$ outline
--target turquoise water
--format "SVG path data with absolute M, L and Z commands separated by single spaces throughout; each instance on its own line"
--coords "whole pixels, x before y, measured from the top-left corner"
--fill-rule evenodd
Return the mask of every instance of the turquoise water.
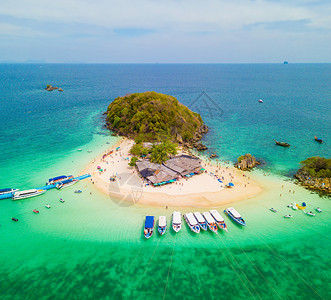
M 173 208 L 150 208 L 130 203 L 121 203 L 98 192 L 88 179 L 64 191 L 50 191 L 42 196 L 21 201 L 0 200 L 0 294 L 2 299 L 220 299 L 237 299 L 242 296 L 251 299 L 330 299 L 330 200 L 295 185 L 287 175 L 297 168 L 301 160 L 313 155 L 330 156 L 330 108 L 331 64 L 290 65 L 0 65 L 0 141 L 1 149 L 0 172 L 0 187 L 30 188 L 43 185 L 48 178 L 63 174 L 77 174 L 90 161 L 117 140 L 104 130 L 102 115 L 113 98 L 130 92 L 152 90 L 173 95 L 187 105 L 198 109 L 211 130 L 204 138 L 205 143 L 223 159 L 231 160 L 248 151 L 267 162 L 262 171 L 254 171 L 255 175 L 266 188 L 264 194 L 235 204 L 236 209 L 243 215 L 248 225 L 242 229 L 228 219 L 229 232 L 216 235 L 207 231 L 195 236 L 185 225 L 178 235 L 168 231 L 162 238 L 155 234 L 148 242 L 141 236 L 145 214 L 167 215 L 169 223 Z M 306 201 L 310 210 L 320 206 L 324 211 L 313 218 L 285 207 L 288 203 Z M 287 149 L 274 146 L 273 138 L 293 143 L 293 148 Z M 43 91 L 46 84 L 58 85 L 64 89 L 64 93 Z M 321 145 L 313 141 L 314 134 L 322 138 L 327 142 Z M 279 209 L 277 214 L 269 212 L 270 206 Z M 293 214 L 292 220 L 281 217 L 288 213 Z M 77 188 L 84 190 L 80 195 L 72 193 Z M 208 95 L 195 100 L 203 90 Z M 32 213 L 34 208 L 41 210 L 39 216 Z M 182 213 L 197 209 L 182 208 Z M 11 217 L 20 218 L 17 223 L 11 221 Z M 52 204 L 50 209 L 43 208 L 46 203 Z M 61 197 L 67 201 L 62 204 L 57 200 Z M 262 176 L 267 170 L 272 176 Z M 257 102 L 261 97 L 263 104 Z

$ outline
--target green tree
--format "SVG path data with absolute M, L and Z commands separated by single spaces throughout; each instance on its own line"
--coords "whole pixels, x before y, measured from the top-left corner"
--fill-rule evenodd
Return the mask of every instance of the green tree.
M 152 148 L 150 157 L 150 161 L 156 163 L 161 164 L 166 161 L 169 157 L 171 155 L 176 155 L 177 153 L 177 146 L 176 144 L 169 141 L 166 141 L 157 145 L 154 144 Z
M 136 161 L 137 163 L 138 159 L 137 157 L 132 157 L 129 163 L 128 162 L 129 166 L 135 167 L 133 166 L 136 166 Z

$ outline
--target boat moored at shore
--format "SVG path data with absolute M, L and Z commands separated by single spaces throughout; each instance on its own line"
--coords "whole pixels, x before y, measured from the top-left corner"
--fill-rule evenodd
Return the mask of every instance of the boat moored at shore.
M 244 220 L 238 212 L 232 207 L 228 208 L 223 211 L 233 220 L 237 223 L 243 226 L 246 226 L 246 224 Z
M 149 239 L 152 235 L 154 230 L 154 222 L 155 224 L 154 216 L 146 216 L 144 230 L 144 234 L 145 238 Z
M 165 233 L 167 225 L 166 216 L 159 216 L 158 227 L 158 231 L 160 235 L 163 235 Z
M 178 211 L 174 211 L 172 215 L 172 227 L 175 232 L 179 232 L 181 228 L 182 223 L 181 218 L 181 213 Z
M 71 175 L 67 176 L 65 175 L 61 175 L 63 176 L 53 177 L 55 178 L 50 178 L 46 184 L 46 185 L 50 185 L 62 182 L 63 181 L 70 179 L 73 179 L 73 176 Z
M 32 189 L 28 190 L 20 191 L 14 193 L 13 196 L 12 200 L 17 200 L 24 199 L 41 195 L 42 194 L 46 193 L 46 190 L 40 189 Z
M 216 223 L 215 220 L 210 213 L 211 212 L 203 212 L 202 214 L 207 223 L 209 229 L 215 233 L 218 234 L 218 228 Z
M 216 223 L 220 229 L 227 231 L 227 226 L 224 219 L 219 213 L 217 210 L 210 210 L 210 213 L 214 219 L 215 219 Z
M 68 179 L 64 181 L 62 181 L 56 185 L 57 190 L 58 189 L 62 189 L 70 186 L 78 182 L 78 180 L 74 179 Z
M 6 195 L 4 194 L 14 193 L 18 191 L 19 191 L 19 189 L 7 188 L 3 189 L 0 189 L 0 195 Z
M 184 218 L 187 224 L 193 232 L 198 233 L 200 232 L 200 227 L 197 220 L 196 219 L 192 213 L 186 213 L 185 215 L 184 213 Z
M 206 220 L 204 219 L 200 212 L 194 212 L 193 214 L 196 219 L 197 220 L 199 225 L 202 230 L 207 231 L 208 227 Z

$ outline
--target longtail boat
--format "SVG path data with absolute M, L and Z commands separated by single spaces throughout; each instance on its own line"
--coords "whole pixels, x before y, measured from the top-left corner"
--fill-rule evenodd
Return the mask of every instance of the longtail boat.
M 282 146 L 285 147 L 290 147 L 290 144 L 283 142 L 279 142 L 275 140 L 276 145 Z
M 316 141 L 320 143 L 323 143 L 323 140 L 320 138 L 316 138 L 318 137 L 314 136 L 315 140 Z

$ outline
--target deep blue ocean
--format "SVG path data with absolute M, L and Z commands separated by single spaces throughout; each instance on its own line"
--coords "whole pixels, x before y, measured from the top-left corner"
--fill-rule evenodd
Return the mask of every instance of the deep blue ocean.
M 78 174 L 88 162 L 109 147 L 116 139 L 104 128 L 104 113 L 112 100 L 128 93 L 154 91 L 171 95 L 201 115 L 210 130 L 203 138 L 208 153 L 216 152 L 221 159 L 233 162 L 242 154 L 250 153 L 265 162 L 255 176 L 260 176 L 264 192 L 253 198 L 232 204 L 245 217 L 247 227 L 239 227 L 225 216 L 230 232 L 215 235 L 208 231 L 195 236 L 185 225 L 178 235 L 168 230 L 162 238 L 156 234 L 146 242 L 142 235 L 143 220 L 147 214 L 166 215 L 169 223 L 173 208 L 120 205 L 106 195 L 102 194 L 87 180 L 77 183 L 77 188 L 84 190 L 82 194 L 72 193 L 75 188 L 48 191 L 45 195 L 20 201 L 0 200 L 0 299 L 242 299 L 330 299 L 330 227 L 330 198 L 322 197 L 294 184 L 289 180 L 300 165 L 300 161 L 312 156 L 330 157 L 331 131 L 331 64 L 290 64 L 274 64 L 0 64 L 0 188 L 12 187 L 26 189 L 42 186 L 48 178 L 64 174 Z M 301 211 L 293 211 L 286 206 L 291 202 L 301 203 L 306 202 L 311 211 L 321 206 L 323 212 L 311 218 Z M 290 148 L 276 147 L 274 139 L 290 143 Z M 63 88 L 63 92 L 44 90 L 47 84 Z M 314 134 L 326 142 L 321 144 L 314 141 Z M 292 219 L 282 218 L 287 213 L 294 214 Z M 40 215 L 33 214 L 32 209 L 40 209 Z M 48 202 L 53 207 L 48 210 L 43 206 Z M 270 207 L 277 208 L 278 213 L 269 212 Z M 20 222 L 12 222 L 11 217 L 18 217 Z M 59 203 L 59 197 L 65 198 L 65 203 Z M 222 214 L 225 207 L 217 207 Z M 188 212 L 189 208 L 183 208 L 182 213 Z

